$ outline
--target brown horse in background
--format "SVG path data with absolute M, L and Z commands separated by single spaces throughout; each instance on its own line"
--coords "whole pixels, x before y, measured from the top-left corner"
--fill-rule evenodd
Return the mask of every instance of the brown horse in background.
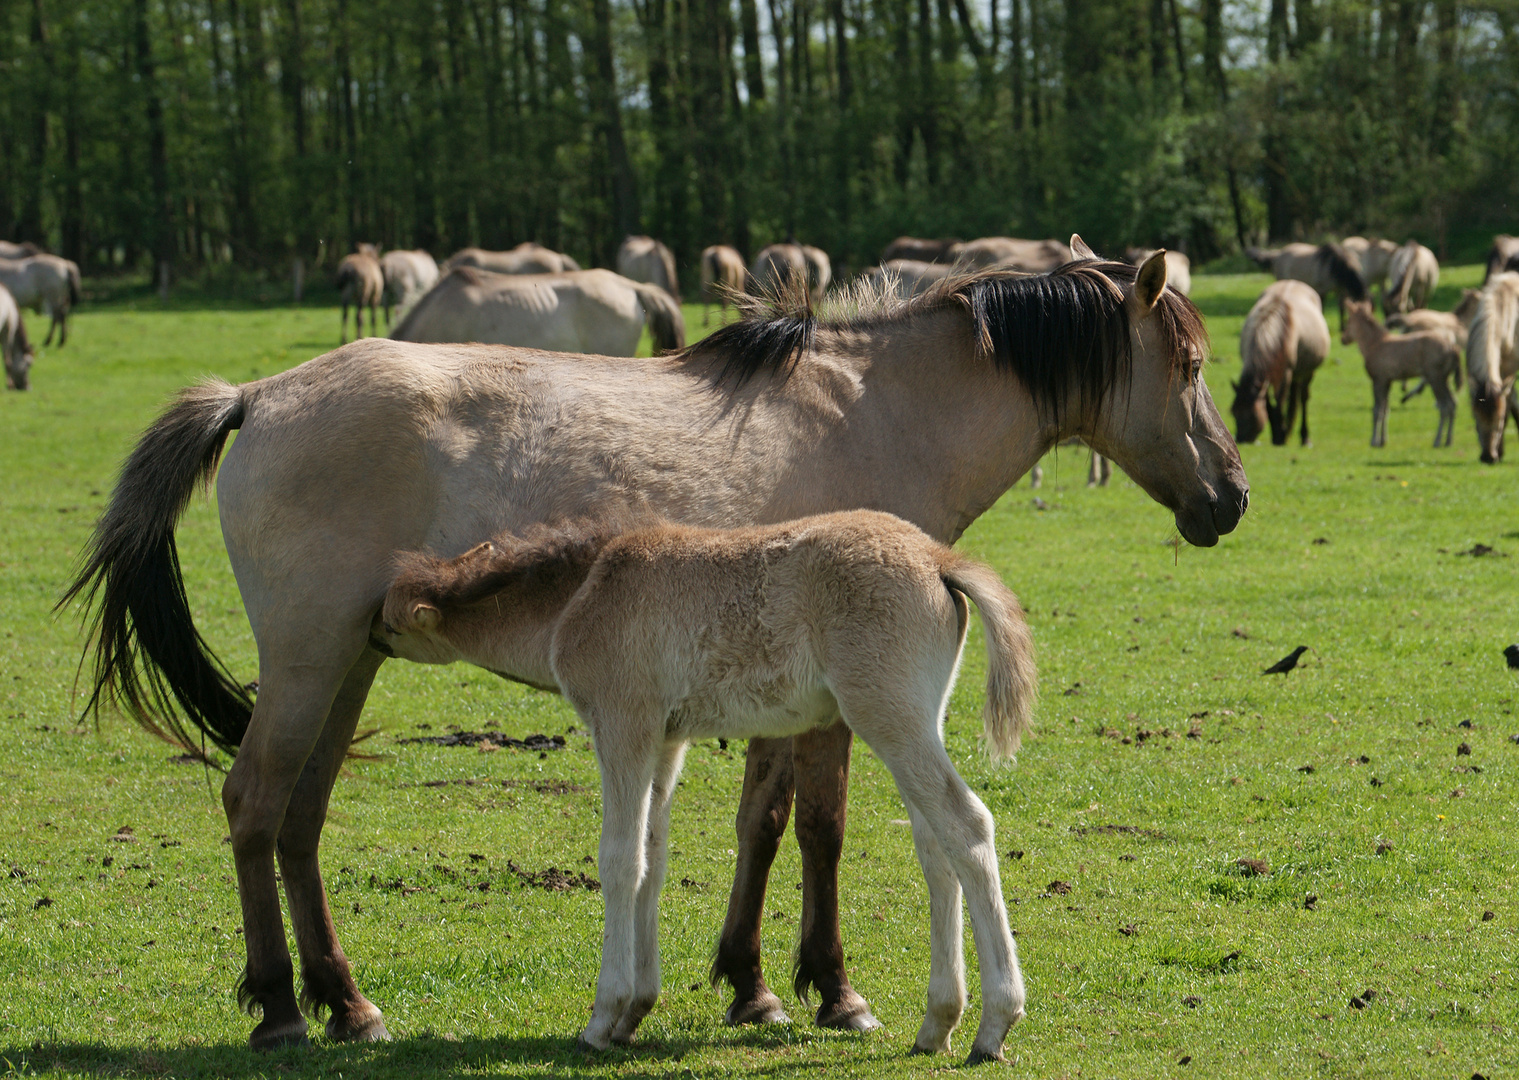
M 1007 267 L 1034 274 L 1045 273 L 1072 261 L 1075 256 L 1070 245 L 1058 240 L 1029 240 L 1005 237 L 985 237 L 958 245 L 951 250 L 956 266 L 962 268 Z
M 1241 380 L 1232 384 L 1236 394 L 1231 410 L 1236 422 L 1236 438 L 1239 443 L 1255 442 L 1269 423 L 1273 445 L 1285 445 L 1301 409 L 1300 444 L 1309 446 L 1308 404 L 1312 377 L 1328 355 L 1331 335 L 1316 291 L 1304 282 L 1284 279 L 1268 287 L 1249 312 L 1241 333 Z
M 362 337 L 363 308 L 368 307 L 370 314 L 370 335 L 376 337 L 379 333 L 377 311 L 383 299 L 385 285 L 383 273 L 373 245 L 359 244 L 355 252 L 343 257 L 337 268 L 334 280 L 341 298 L 340 327 L 340 344 L 346 342 L 348 307 L 353 304 L 355 311 L 355 338 Z
M 1499 234 L 1494 237 L 1493 243 L 1488 252 L 1483 283 L 1485 285 L 1496 274 L 1511 268 L 1507 265 L 1512 258 L 1519 255 L 1519 237 L 1503 234 Z
M 526 241 L 509 251 L 492 251 L 474 247 L 464 248 L 450 256 L 441 267 L 443 274 L 457 267 L 472 267 L 495 273 L 520 274 L 541 274 L 579 271 L 581 267 L 571 256 L 557 252 L 533 241 Z
M 704 249 L 701 256 L 701 294 L 704 302 L 703 325 L 707 325 L 710 318 L 710 304 L 720 305 L 721 318 L 725 318 L 727 309 L 732 300 L 745 292 L 747 288 L 748 273 L 741 255 L 736 249 L 726 245 L 711 245 Z
M 616 268 L 619 275 L 630 280 L 659 286 L 679 302 L 680 293 L 673 252 L 664 243 L 647 236 L 628 236 L 619 247 L 616 257 Z
M 1438 260 L 1432 250 L 1413 240 L 1395 250 L 1388 269 L 1389 281 L 1383 295 L 1384 313 L 1389 316 L 1422 307 L 1437 286 L 1440 272 Z
M 883 249 L 880 258 L 881 265 L 898 260 L 907 260 L 926 263 L 954 263 L 956 250 L 961 245 L 961 241 L 950 239 L 924 239 L 901 235 Z

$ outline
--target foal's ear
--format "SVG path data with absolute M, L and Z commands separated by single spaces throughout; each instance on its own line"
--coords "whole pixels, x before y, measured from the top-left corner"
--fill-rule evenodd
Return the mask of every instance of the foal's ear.
M 423 602 L 415 602 L 412 607 L 410 614 L 411 621 L 416 628 L 426 631 L 435 630 L 440 624 L 442 620 L 441 613 L 438 608 Z
M 1166 249 L 1159 249 L 1141 266 L 1134 285 L 1133 298 L 1139 309 L 1141 316 L 1148 314 L 1152 310 L 1166 288 L 1168 276 L 1168 268 L 1165 257 Z
M 1069 246 L 1075 259 L 1082 260 L 1097 260 L 1098 256 L 1076 232 L 1071 235 Z

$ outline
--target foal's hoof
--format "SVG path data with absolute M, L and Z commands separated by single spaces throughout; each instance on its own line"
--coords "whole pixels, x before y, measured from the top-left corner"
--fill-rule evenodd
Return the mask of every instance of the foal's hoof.
M 966 1067 L 975 1066 L 990 1062 L 1005 1062 L 1006 1060 L 1000 1049 L 994 1052 L 987 1051 L 973 1047 L 965 1063 Z
M 816 1022 L 817 1026 L 827 1029 L 861 1032 L 873 1031 L 882 1027 L 881 1022 L 874 1017 L 866 1001 L 857 994 L 853 994 L 836 1002 L 823 1004 L 817 1013 Z
M 735 1000 L 729 1007 L 725 1014 L 725 1023 L 731 1026 L 755 1024 L 789 1023 L 791 1018 L 786 1014 L 779 997 L 767 990 L 746 1001 Z
M 250 1048 L 257 1051 L 269 1051 L 308 1044 L 307 1023 L 302 1016 L 293 1020 L 272 1024 L 267 1020 L 258 1024 L 250 1034 L 249 1039 Z

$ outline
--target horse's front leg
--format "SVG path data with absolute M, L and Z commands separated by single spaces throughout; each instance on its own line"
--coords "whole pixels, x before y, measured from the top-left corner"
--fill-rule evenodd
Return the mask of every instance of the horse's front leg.
M 314 1017 L 322 1007 L 331 1012 L 325 1028 L 329 1037 L 339 1041 L 373 1041 L 389 1039 L 380 1011 L 359 992 L 338 939 L 319 866 L 318 847 L 333 785 L 342 766 L 369 689 L 383 657 L 367 648 L 347 676 L 332 706 L 324 730 L 295 787 L 276 846 L 301 964 L 302 983 L 301 1005 Z
M 864 999 L 851 987 L 845 966 L 838 919 L 838 871 L 846 825 L 847 791 L 852 733 L 840 720 L 828 728 L 797 735 L 793 740 L 793 766 L 796 783 L 796 832 L 802 856 L 802 914 L 794 986 L 797 996 L 806 1002 L 809 985 L 817 988 L 822 998 L 816 1020 L 818 1026 L 864 1031 L 881 1027 Z
M 297 657 L 266 646 L 261 640 L 260 690 L 249 725 L 222 791 L 238 878 L 247 961 L 237 989 L 239 1003 L 250 1012 L 261 1011 L 262 1018 L 249 1037 L 255 1050 L 305 1041 L 307 1024 L 295 997 L 292 963 L 286 944 L 275 872 L 275 846 L 305 766 L 324 729 L 330 709 L 355 657 L 323 663 L 320 656 Z
M 760 931 L 768 874 L 790 815 L 794 786 L 791 739 L 749 739 L 744 782 L 736 820 L 738 843 L 737 865 L 728 910 L 710 974 L 712 984 L 725 979 L 734 990 L 734 998 L 724 1017 L 728 1024 L 788 1022 L 779 998 L 766 985 L 762 975 Z
M 612 1032 L 612 1042 L 628 1043 L 641 1022 L 657 1004 L 661 986 L 658 920 L 660 896 L 667 869 L 669 824 L 674 791 L 687 745 L 683 740 L 665 744 L 654 778 L 645 847 L 645 869 L 635 902 L 633 998 Z
M 608 1048 L 619 1022 L 635 1001 L 636 908 L 639 888 L 646 873 L 646 840 L 659 748 L 650 742 L 644 746 L 622 714 L 600 715 L 589 724 L 595 735 L 603 791 L 602 828 L 598 857 L 605 908 L 602 956 L 592 1017 L 578 1039 L 581 1045 L 597 1050 Z

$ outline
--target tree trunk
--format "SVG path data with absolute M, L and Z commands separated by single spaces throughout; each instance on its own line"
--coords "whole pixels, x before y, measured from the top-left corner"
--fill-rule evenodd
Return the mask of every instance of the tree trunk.
M 153 198 L 152 204 L 154 219 L 151 234 L 156 271 L 161 293 L 165 293 L 171 276 L 174 257 L 174 211 L 170 192 L 166 137 L 162 105 L 158 91 L 148 18 L 148 0 L 134 0 L 134 19 L 135 65 L 148 133 L 148 166 Z
M 611 172 L 613 225 L 618 243 L 622 237 L 641 231 L 636 187 L 625 141 L 621 115 L 617 97 L 612 49 L 611 17 L 609 0 L 592 0 L 596 85 L 594 92 L 597 101 L 603 138 Z

